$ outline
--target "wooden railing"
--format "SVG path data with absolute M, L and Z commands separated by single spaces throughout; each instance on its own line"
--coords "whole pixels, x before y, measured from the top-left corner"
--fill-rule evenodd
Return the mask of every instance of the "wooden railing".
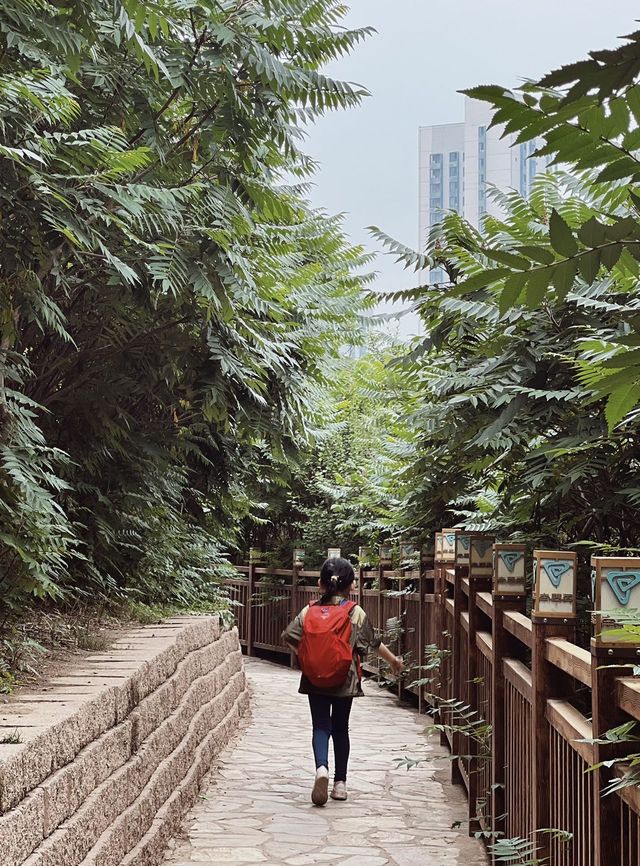
M 420 710 L 436 703 L 445 726 L 442 738 L 452 751 L 452 779 L 467 789 L 469 831 L 486 831 L 494 838 L 534 837 L 540 858 L 547 856 L 550 866 L 637 866 L 640 862 L 640 787 L 630 787 L 603 797 L 604 789 L 625 765 L 591 767 L 640 749 L 637 744 L 593 743 L 613 727 L 640 718 L 640 679 L 631 675 L 630 665 L 640 664 L 640 645 L 609 641 L 600 626 L 588 649 L 577 645 L 575 609 L 576 562 L 574 553 L 541 551 L 535 555 L 535 590 L 533 604 L 526 591 L 526 550 L 521 546 L 492 544 L 492 538 L 447 530 L 437 535 L 435 568 L 416 572 L 361 569 L 354 597 L 366 611 L 375 629 L 384 634 L 389 620 L 401 622 L 401 631 L 394 630 L 392 647 L 415 668 L 398 688 L 416 694 Z M 317 572 L 289 569 L 271 570 L 252 566 L 240 568 L 238 578 L 228 584 L 237 601 L 240 638 L 250 654 L 257 647 L 289 656 L 279 637 L 290 618 L 318 594 Z M 595 561 L 596 605 L 607 599 L 605 582 L 613 564 L 634 576 L 621 586 L 636 585 L 622 596 L 628 607 L 640 608 L 640 559 Z M 436 647 L 443 661 L 428 687 L 411 686 L 412 681 L 428 675 L 420 671 L 428 647 Z M 466 704 L 466 722 L 448 709 L 453 701 Z M 573 834 L 569 843 L 540 830 L 553 828 Z M 467 728 L 481 729 L 481 736 L 469 735 Z

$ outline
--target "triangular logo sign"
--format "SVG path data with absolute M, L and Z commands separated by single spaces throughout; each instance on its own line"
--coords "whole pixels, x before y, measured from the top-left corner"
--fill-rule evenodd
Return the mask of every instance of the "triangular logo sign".
M 492 546 L 492 542 L 488 541 L 480 540 L 475 540 L 473 545 L 480 559 L 482 560 L 486 553 Z
M 445 538 L 447 542 L 450 546 L 453 546 L 455 542 L 455 534 L 447 534 L 446 533 Z
M 468 551 L 469 549 L 470 541 L 469 536 L 463 536 L 459 535 L 458 538 L 460 545 L 463 549 L 463 550 Z
M 524 554 L 517 552 L 513 552 L 505 551 L 500 553 L 500 557 L 509 572 L 513 573 L 515 566 L 520 560 Z
M 572 567 L 572 563 L 570 562 L 554 560 L 547 560 L 542 562 L 542 567 L 554 587 L 559 588 L 562 578 Z
M 630 600 L 631 592 L 636 586 L 640 584 L 640 571 L 609 571 L 607 574 L 607 581 L 622 606 L 627 606 Z

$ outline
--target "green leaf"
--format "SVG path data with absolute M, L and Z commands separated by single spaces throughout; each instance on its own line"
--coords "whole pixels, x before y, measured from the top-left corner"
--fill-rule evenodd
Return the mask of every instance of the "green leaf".
M 623 245 L 619 243 L 614 244 L 602 248 L 600 252 L 602 265 L 610 271 L 615 267 L 622 253 Z
M 503 277 L 510 275 L 513 272 L 508 268 L 496 268 L 494 269 L 488 269 L 468 277 L 458 284 L 450 294 L 458 297 L 462 295 L 479 289 L 488 287 Z
M 516 304 L 527 281 L 527 274 L 515 274 L 505 279 L 503 289 L 500 295 L 499 304 L 500 315 L 504 316 L 506 312 Z
M 595 183 L 600 183 L 609 182 L 626 178 L 632 178 L 638 171 L 640 167 L 638 162 L 628 157 L 623 157 L 608 165 L 599 173 L 595 179 Z
M 538 307 L 545 296 L 552 277 L 552 268 L 542 268 L 529 272 L 527 279 L 526 295 L 527 305 L 530 309 L 534 309 Z
M 637 405 L 640 400 L 640 382 L 636 382 L 635 384 L 623 385 L 615 389 L 610 395 L 607 402 L 605 410 L 605 414 L 610 434 L 620 421 Z
M 633 365 L 640 365 L 640 348 L 638 348 L 630 351 L 620 352 L 612 357 L 607 359 L 601 363 L 601 366 L 605 368 L 624 369 Z M 640 369 L 637 371 L 639 380 L 640 378 Z
M 590 252 L 579 256 L 578 261 L 580 272 L 583 278 L 588 285 L 592 285 L 595 280 L 600 269 L 600 253 L 597 249 Z
M 556 209 L 554 209 L 549 220 L 549 229 L 550 241 L 553 248 L 559 255 L 569 257 L 576 255 L 579 248 L 576 240 L 571 229 Z
M 572 287 L 578 271 L 578 259 L 574 258 L 565 260 L 553 268 L 553 283 L 556 289 L 559 300 L 563 301 Z
M 606 236 L 607 240 L 611 240 L 636 239 L 640 238 L 640 224 L 632 217 L 625 217 L 606 227 Z
M 516 251 L 536 262 L 544 265 L 554 263 L 555 258 L 552 252 L 548 248 L 529 245 L 515 247 Z
M 483 248 L 482 252 L 489 258 L 493 260 L 515 269 L 525 271 L 532 265 L 527 259 L 504 250 L 495 249 L 489 248 Z

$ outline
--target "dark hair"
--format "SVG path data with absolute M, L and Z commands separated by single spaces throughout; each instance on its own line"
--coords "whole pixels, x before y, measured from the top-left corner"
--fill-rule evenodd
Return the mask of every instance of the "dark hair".
M 324 595 L 322 596 L 321 603 L 327 603 L 335 594 L 345 592 L 355 580 L 355 575 L 353 567 L 349 561 L 342 558 L 332 558 L 326 560 L 321 567 L 320 576 L 320 582 L 325 591 Z

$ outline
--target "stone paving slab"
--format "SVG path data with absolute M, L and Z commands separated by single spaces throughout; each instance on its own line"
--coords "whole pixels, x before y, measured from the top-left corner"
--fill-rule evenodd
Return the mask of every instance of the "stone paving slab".
M 202 797 L 185 822 L 183 837 L 173 841 L 164 866 L 223 866 L 227 864 L 271 866 L 465 866 L 486 866 L 487 861 L 482 843 L 451 827 L 466 816 L 467 806 L 464 791 L 449 784 L 447 753 L 432 739 L 423 734 L 427 719 L 408 708 L 399 706 L 395 698 L 372 683 L 365 684 L 366 698 L 355 699 L 351 725 L 352 745 L 348 802 L 330 802 L 320 809 L 310 803 L 310 793 L 314 772 L 311 748 L 311 730 L 307 700 L 296 692 L 299 674 L 283 667 L 249 658 L 245 665 L 252 688 L 252 714 L 232 747 L 224 753 L 202 793 Z M 406 756 L 427 758 L 426 762 L 413 770 L 396 769 L 394 759 Z

